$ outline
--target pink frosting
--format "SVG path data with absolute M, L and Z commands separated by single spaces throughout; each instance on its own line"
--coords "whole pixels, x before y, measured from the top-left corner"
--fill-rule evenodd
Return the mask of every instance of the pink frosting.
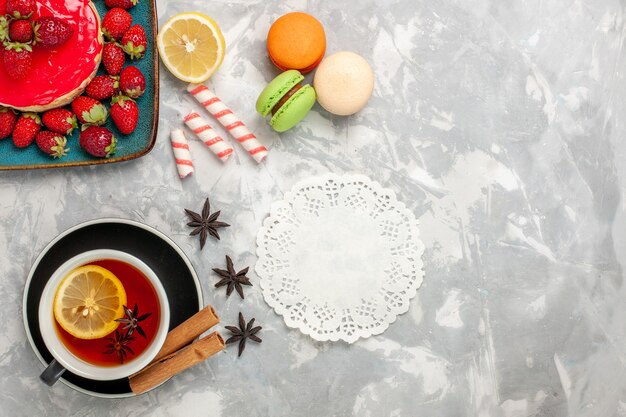
M 47 105 L 59 98 L 68 94 L 76 89 L 96 70 L 98 58 L 102 51 L 102 47 L 98 35 L 100 29 L 98 16 L 89 4 L 90 0 L 37 0 L 37 9 L 36 16 L 54 16 L 64 19 L 71 24 L 74 31 L 72 38 L 62 46 L 49 49 L 37 46 L 33 47 L 33 66 L 29 76 L 23 80 L 16 81 L 9 78 L 6 73 L 0 62 L 0 102 L 15 107 L 23 107 Z M 6 9 L 6 0 L 0 0 L 0 14 L 4 14 Z

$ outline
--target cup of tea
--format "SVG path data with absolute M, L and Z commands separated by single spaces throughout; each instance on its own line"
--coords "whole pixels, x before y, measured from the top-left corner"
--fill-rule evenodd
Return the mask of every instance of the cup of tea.
M 132 255 L 118 250 L 99 249 L 85 252 L 75 256 L 64 263 L 54 272 L 43 290 L 38 311 L 39 327 L 44 342 L 54 359 L 39 377 L 49 385 L 53 385 L 66 370 L 82 377 L 94 380 L 112 380 L 125 378 L 141 370 L 153 360 L 164 343 L 169 328 L 170 314 L 166 292 L 157 276 L 144 262 Z

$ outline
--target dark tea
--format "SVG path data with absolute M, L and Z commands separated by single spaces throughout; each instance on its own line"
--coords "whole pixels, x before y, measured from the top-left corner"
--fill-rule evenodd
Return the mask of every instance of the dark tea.
M 127 336 L 129 329 L 133 326 L 128 326 L 129 319 L 127 315 L 119 318 L 127 321 L 121 321 L 116 330 L 104 337 L 96 339 L 80 339 L 69 334 L 55 321 L 57 332 L 63 344 L 77 357 L 93 365 L 102 366 L 114 366 L 129 362 L 141 354 L 150 344 L 154 338 L 158 329 L 160 321 L 160 303 L 156 292 L 148 278 L 140 271 L 133 266 L 123 261 L 112 259 L 105 259 L 90 262 L 84 265 L 97 265 L 110 271 L 120 280 L 126 293 L 127 301 L 127 307 L 132 311 L 137 305 L 137 315 L 134 319 L 139 319 L 138 326 Z M 123 349 L 126 353 L 120 354 L 118 349 Z

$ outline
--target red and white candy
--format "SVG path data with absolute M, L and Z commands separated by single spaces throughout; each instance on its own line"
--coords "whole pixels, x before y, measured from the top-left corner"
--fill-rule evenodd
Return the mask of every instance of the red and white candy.
M 198 137 L 222 162 L 226 162 L 233 152 L 233 148 L 227 144 L 211 126 L 196 112 L 193 112 L 184 117 L 184 122 Z
M 260 143 L 256 137 L 236 115 L 212 92 L 204 84 L 189 84 L 186 90 L 214 117 L 224 126 L 231 136 L 237 140 L 249 154 L 258 163 L 262 162 L 268 155 L 267 149 Z
M 193 162 L 192 161 L 188 143 L 183 131 L 181 129 L 172 131 L 170 135 L 171 143 L 179 176 L 182 179 L 186 177 L 194 172 Z

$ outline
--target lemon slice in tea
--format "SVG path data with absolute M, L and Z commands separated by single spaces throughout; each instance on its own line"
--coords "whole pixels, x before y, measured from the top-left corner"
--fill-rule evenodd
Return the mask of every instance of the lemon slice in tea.
M 103 337 L 114 331 L 120 324 L 114 320 L 124 317 L 124 311 L 123 307 L 127 301 L 126 293 L 122 284 L 116 276 L 108 270 L 102 267 L 94 265 L 86 265 L 73 270 L 63 279 L 56 291 L 53 306 L 55 319 L 62 328 L 73 336 L 82 339 L 95 339 Z
M 225 52 L 225 41 L 219 26 L 212 18 L 203 14 L 194 12 L 178 13 L 168 20 L 160 30 L 157 36 L 157 45 L 160 57 L 167 68 L 173 75 L 181 80 L 192 83 L 200 83 L 207 80 L 217 69 L 222 63 Z

